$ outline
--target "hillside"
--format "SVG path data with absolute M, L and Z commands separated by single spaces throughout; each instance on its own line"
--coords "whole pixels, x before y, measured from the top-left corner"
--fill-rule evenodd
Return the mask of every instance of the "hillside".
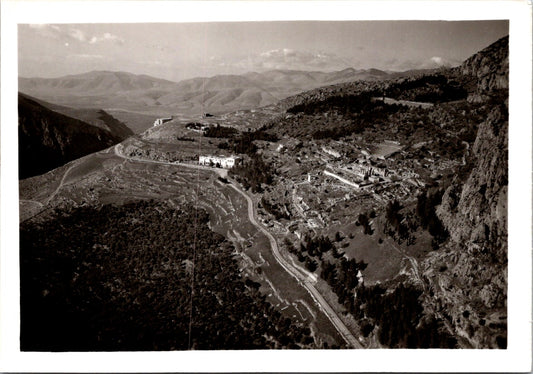
M 344 156 L 333 161 L 329 156 L 328 165 L 347 172 L 368 163 L 369 153 L 379 154 L 380 146 L 394 139 L 403 151 L 392 158 L 370 158 L 370 165 L 390 171 L 408 165 L 409 173 L 415 173 L 426 186 L 399 199 L 396 194 L 388 194 L 388 205 L 371 203 L 378 213 L 372 228 L 365 226 L 365 234 L 380 226 L 380 235 L 385 234 L 395 240 L 399 250 L 420 262 L 406 280 L 405 275 L 392 276 L 386 286 L 374 286 L 358 291 L 358 298 L 354 303 L 346 294 L 346 290 L 336 277 L 330 278 L 329 268 L 335 269 L 335 265 L 315 258 L 325 277 L 344 304 L 370 331 L 374 330 L 383 345 L 399 347 L 434 346 L 446 347 L 505 348 L 507 343 L 507 218 L 508 150 L 508 37 L 501 39 L 468 59 L 460 67 L 395 79 L 353 82 L 314 89 L 281 101 L 278 106 L 283 113 L 265 123 L 266 132 L 301 140 L 290 150 L 302 169 L 309 166 L 305 159 L 324 159 L 325 144 Z M 420 319 L 417 329 L 409 328 L 408 316 L 395 317 L 395 303 L 414 302 L 419 303 L 413 311 L 413 318 Z M 431 246 L 418 243 L 424 231 L 432 235 Z M 272 156 L 277 169 L 288 170 L 288 163 L 278 162 L 279 156 Z M 281 199 L 285 191 L 272 193 L 272 203 Z M 386 302 L 381 294 L 386 290 L 395 296 Z M 305 258 L 305 250 L 293 250 L 299 258 Z M 328 195 L 318 194 L 321 199 L 332 194 L 328 186 Z M 372 187 L 375 195 L 381 188 Z
M 135 133 L 127 126 L 109 113 L 101 109 L 91 108 L 72 108 L 44 101 L 24 94 L 19 94 L 26 99 L 31 100 L 53 111 L 75 119 L 77 119 L 91 125 L 107 131 L 121 138 L 127 138 Z
M 203 210 L 195 210 L 192 205 L 175 206 L 169 203 L 150 201 L 136 201 L 125 205 L 81 208 L 73 212 L 61 211 L 43 224 L 26 223 L 21 226 L 21 351 L 145 351 L 227 349 L 306 348 L 315 346 L 309 328 L 281 315 L 258 292 L 259 284 L 240 274 L 237 261 L 232 255 L 234 248 L 222 236 L 211 231 L 207 225 L 209 217 Z M 191 286 L 195 297 L 191 301 Z
M 221 113 L 236 110 L 255 108 L 272 104 L 284 98 L 312 88 L 357 80 L 382 80 L 390 74 L 376 69 L 362 70 L 346 69 L 341 71 L 327 73 L 323 72 L 282 70 L 276 70 L 259 73 L 248 73 L 241 75 L 220 75 L 212 77 L 201 77 L 175 82 L 168 81 L 148 76 L 121 72 L 95 71 L 83 74 L 48 79 L 40 78 L 19 78 L 19 90 L 26 94 L 66 106 L 78 108 L 111 108 L 150 113 L 167 112 L 194 114 L 209 112 Z
M 18 133 L 19 137 L 19 178 L 22 179 L 41 174 L 82 156 L 108 147 L 119 142 L 132 134 L 131 130 L 103 111 L 91 111 L 84 113 L 82 117 L 89 115 L 101 123 L 101 127 L 94 126 L 81 120 L 73 118 L 52 110 L 23 95 L 19 95 L 18 109 L 19 117 Z M 59 108 L 59 110 L 68 112 L 69 108 Z M 101 128 L 103 123 L 106 128 Z
M 62 242 L 64 232 L 53 229 L 59 225 L 46 223 L 57 207 L 82 213 L 81 228 L 86 216 L 120 217 L 123 209 L 134 219 L 118 219 L 130 228 L 151 227 L 151 241 L 137 231 L 141 243 L 153 243 L 158 232 L 168 233 L 167 222 L 176 222 L 176 207 L 193 200 L 210 215 L 201 222 L 233 243 L 232 256 L 239 261 L 239 271 L 260 284 L 259 291 L 282 314 L 306 324 L 319 347 L 343 347 L 343 338 L 319 309 L 326 305 L 309 299 L 309 294 L 291 279 L 274 252 L 297 268 L 316 288 L 348 330 L 366 348 L 507 348 L 507 251 L 508 125 L 508 38 L 503 38 L 454 68 L 410 72 L 403 75 L 375 70 L 361 71 L 349 69 L 334 73 L 277 71 L 192 79 L 174 84 L 181 89 L 155 93 L 142 105 L 149 109 L 204 112 L 240 105 L 254 105 L 285 96 L 273 105 L 210 116 L 178 116 L 122 143 L 114 152 L 95 153 L 65 168 L 20 183 L 24 210 Z M 140 278 L 153 280 L 169 269 L 165 260 L 170 246 L 161 246 L 155 262 L 149 257 L 136 258 L 122 252 L 130 268 L 150 272 Z M 230 170 L 195 163 L 202 155 L 238 155 L 239 163 Z M 110 247 L 132 249 L 121 242 L 125 236 L 104 227 L 90 233 Z M 169 213 L 164 201 L 156 202 L 156 209 L 130 209 L 122 204 L 136 199 L 173 199 Z M 106 291 L 122 296 L 123 282 L 106 283 Z M 188 236 L 186 225 L 179 225 L 172 235 Z M 289 91 L 306 86 L 307 90 L 287 97 Z M 97 263 L 105 267 L 114 265 L 99 257 Z M 125 315 L 137 316 L 136 308 L 126 309 Z M 99 253 L 88 249 L 87 254 L 108 254 L 104 247 Z M 227 299 L 216 299 L 224 309 Z M 171 300 L 164 291 L 159 299 Z M 253 221 L 260 223 L 262 236 Z M 148 271 L 139 265 L 146 260 Z M 173 281 L 171 273 L 162 278 Z M 243 204 L 242 193 L 250 200 Z M 58 215 L 54 222 L 64 223 Z
M 66 92 L 76 94 L 86 93 L 88 95 L 107 94 L 128 91 L 164 89 L 170 88 L 174 86 L 174 82 L 164 80 L 144 75 L 139 75 L 123 72 L 96 71 L 86 73 L 77 75 L 70 75 L 58 78 L 19 78 L 19 90 L 24 92 L 31 91 L 47 90 L 51 93 L 55 93 Z
M 509 86 L 509 36 L 506 36 L 479 52 L 469 58 L 457 68 L 453 69 L 454 73 L 458 74 L 463 77 L 467 77 L 474 78 L 477 84 L 475 92 L 471 95 L 470 100 L 482 101 L 493 95 L 500 89 L 506 90 Z
M 507 345 L 507 264 L 508 134 L 508 103 L 502 91 L 508 87 L 508 37 L 502 39 L 468 59 L 458 70 L 463 74 L 476 76 L 478 82 L 475 101 L 490 99 L 494 103 L 487 117 L 479 126 L 474 144 L 468 160 L 472 171 L 464 177 L 456 177 L 446 190 L 437 213 L 450 234 L 451 238 L 444 252 L 432 254 L 424 265 L 436 297 L 440 300 L 442 309 L 447 313 L 457 334 L 462 336 L 475 348 L 483 347 L 502 348 Z M 446 270 L 438 272 L 443 266 Z

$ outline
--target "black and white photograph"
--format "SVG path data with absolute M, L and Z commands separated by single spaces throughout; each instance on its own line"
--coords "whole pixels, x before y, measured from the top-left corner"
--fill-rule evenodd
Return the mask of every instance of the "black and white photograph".
M 15 85 L 6 91 L 15 105 L 14 123 L 2 123 L 2 168 L 8 158 L 14 158 L 15 201 L 7 203 L 2 170 L 3 237 L 6 203 L 17 205 L 18 215 L 10 215 L 16 247 L 2 243 L 2 255 L 8 250 L 16 286 L 14 331 L 16 355 L 64 354 L 179 353 L 183 359 L 192 351 L 221 354 L 266 354 L 277 351 L 330 353 L 364 360 L 363 351 L 376 355 L 468 352 L 495 355 L 530 351 L 531 325 L 523 326 L 525 337 L 513 345 L 510 333 L 510 251 L 526 251 L 531 261 L 531 181 L 525 186 L 526 242 L 511 239 L 510 195 L 519 193 L 509 174 L 531 174 L 531 117 L 514 115 L 510 83 L 516 54 L 509 53 L 515 37 L 511 17 L 448 19 L 331 19 L 301 18 L 275 19 L 173 18 L 128 20 L 106 17 L 84 20 L 25 17 L 10 26 L 15 32 Z M 527 147 L 520 168 L 512 168 L 510 137 L 512 120 L 523 124 Z M 529 278 L 522 311 L 531 314 L 531 263 L 522 274 Z M 10 149 L 7 154 L 4 127 L 10 126 Z M 211 9 L 206 1 L 198 9 Z

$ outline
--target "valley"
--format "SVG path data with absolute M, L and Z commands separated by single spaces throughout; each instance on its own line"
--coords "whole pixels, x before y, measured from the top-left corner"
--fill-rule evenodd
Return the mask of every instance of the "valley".
M 348 69 L 326 73 L 318 71 L 275 70 L 258 73 L 252 72 L 240 75 L 222 75 L 189 79 L 178 82 L 173 82 L 145 75 L 137 75 L 125 72 L 95 71 L 84 74 L 47 79 L 39 78 L 19 78 L 19 92 L 54 103 L 57 110 L 65 105 L 71 111 L 92 108 L 103 109 L 128 125 L 136 134 L 148 129 L 150 121 L 145 120 L 146 117 L 153 118 L 171 115 L 181 116 L 185 118 L 210 113 L 221 115 L 237 111 L 244 111 L 276 104 L 282 99 L 313 88 L 358 80 L 375 81 L 391 77 L 408 76 L 414 72 L 388 73 L 374 69 Z
M 87 205 L 117 203 L 123 204 L 133 200 L 156 198 L 170 201 L 178 205 L 192 202 L 211 214 L 210 228 L 232 240 L 238 252 L 233 254 L 240 258 L 241 270 L 246 272 L 250 278 L 262 282 L 262 292 L 268 295 L 267 299 L 287 316 L 303 321 L 309 321 L 319 341 L 324 341 L 333 346 L 345 344 L 333 326 L 304 287 L 295 287 L 294 281 L 279 262 L 275 255 L 268 246 L 277 246 L 276 242 L 270 234 L 256 222 L 253 216 L 251 202 L 245 193 L 235 186 L 221 183 L 216 176 L 226 176 L 225 170 L 220 170 L 188 164 L 181 164 L 126 157 L 116 147 L 85 157 L 66 166 L 63 174 L 55 189 L 51 194 L 41 190 L 41 197 L 50 196 L 41 203 L 36 200 L 30 200 L 46 213 L 50 206 L 83 206 Z M 39 213 L 32 211 L 34 215 L 38 217 Z M 33 199 L 40 198 L 32 195 Z M 25 191 L 23 186 L 21 192 Z
M 102 72 L 56 80 L 21 80 L 23 89 L 61 105 L 101 107 L 132 130 L 127 138 L 40 175 L 20 180 L 20 221 L 30 234 L 57 214 L 75 214 L 80 209 L 119 207 L 154 200 L 177 211 L 183 208 L 207 213 L 205 230 L 222 236 L 231 246 L 231 258 L 236 261 L 240 279 L 259 294 L 295 328 L 308 327 L 313 341 L 299 340 L 297 348 L 505 348 L 507 343 L 506 271 L 507 257 L 507 81 L 483 76 L 473 85 L 479 71 L 509 72 L 505 56 L 495 61 L 485 55 L 506 56 L 507 38 L 470 58 L 457 68 L 394 77 L 378 71 L 295 74 L 289 79 L 286 72 L 189 80 L 177 84 L 148 77 Z M 56 108 L 60 112 L 91 120 L 88 110 Z M 236 164 L 224 169 L 219 160 L 230 160 Z M 166 231 L 165 222 L 149 223 Z M 155 118 L 168 118 L 162 123 L 154 125 Z M 259 89 L 262 93 L 259 98 L 249 90 Z M 211 162 L 200 164 L 201 157 L 211 158 Z M 271 343 L 277 348 L 289 346 L 282 343 Z M 273 83 L 264 89 L 266 77 Z M 184 249 L 196 251 L 194 244 Z

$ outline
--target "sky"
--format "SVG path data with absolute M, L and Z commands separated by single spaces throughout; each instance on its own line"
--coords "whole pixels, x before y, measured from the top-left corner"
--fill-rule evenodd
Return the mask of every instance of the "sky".
M 200 76 L 207 77 L 222 74 L 241 74 L 252 71 L 260 72 L 277 69 L 320 71 L 335 71 L 347 68 L 364 69 L 373 68 L 396 71 L 457 65 L 476 52 L 509 33 L 509 21 L 283 21 L 277 22 L 148 23 L 128 24 L 23 24 L 18 27 L 18 60 L 19 76 L 48 78 L 83 73 L 95 70 L 123 71 L 177 81 Z

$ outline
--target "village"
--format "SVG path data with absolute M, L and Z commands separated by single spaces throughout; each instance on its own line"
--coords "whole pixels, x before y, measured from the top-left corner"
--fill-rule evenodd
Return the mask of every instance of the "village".
M 362 211 L 381 210 L 388 202 L 396 200 L 403 202 L 414 201 L 422 190 L 459 165 L 458 161 L 440 159 L 439 155 L 429 151 L 426 157 L 421 158 L 413 157 L 413 153 L 424 147 L 426 143 L 404 144 L 392 139 L 384 139 L 378 143 L 366 143 L 362 136 L 353 136 L 342 140 L 309 140 L 304 143 L 296 138 L 284 137 L 275 142 L 257 140 L 258 153 L 274 171 L 274 185 L 265 187 L 264 198 L 277 203 L 290 219 L 287 223 L 276 220 L 263 209 L 258 209 L 259 217 L 271 230 L 280 234 L 292 232 L 299 237 L 308 232 L 317 232 L 333 224 L 339 224 L 347 220 L 354 220 Z M 246 163 L 249 157 L 244 155 L 231 154 L 217 146 L 226 139 L 205 138 L 206 130 L 219 125 L 239 131 L 250 131 L 249 125 L 258 123 L 257 119 L 270 116 L 271 108 L 265 108 L 266 114 L 261 110 L 243 111 L 217 116 L 204 117 L 194 122 L 175 121 L 173 117 L 158 118 L 153 125 L 163 134 L 170 129 L 177 139 L 185 140 L 180 149 L 197 154 L 187 156 L 183 161 L 194 162 L 207 167 L 229 169 Z M 202 143 L 201 147 L 193 146 L 191 139 Z
M 289 225 L 299 238 L 308 231 L 317 232 L 333 224 L 339 224 L 347 220 L 355 220 L 360 212 L 383 209 L 388 202 L 395 200 L 405 202 L 416 200 L 419 193 L 446 169 L 457 165 L 449 160 L 443 162 L 411 160 L 405 146 L 391 140 L 376 145 L 338 141 L 323 142 L 311 141 L 302 148 L 297 141 L 284 139 L 277 144 L 261 143 L 261 154 L 277 171 L 277 185 L 266 190 L 266 196 L 273 201 L 282 202 L 291 217 Z M 266 223 L 282 232 L 288 229 L 282 224 L 265 217 Z

